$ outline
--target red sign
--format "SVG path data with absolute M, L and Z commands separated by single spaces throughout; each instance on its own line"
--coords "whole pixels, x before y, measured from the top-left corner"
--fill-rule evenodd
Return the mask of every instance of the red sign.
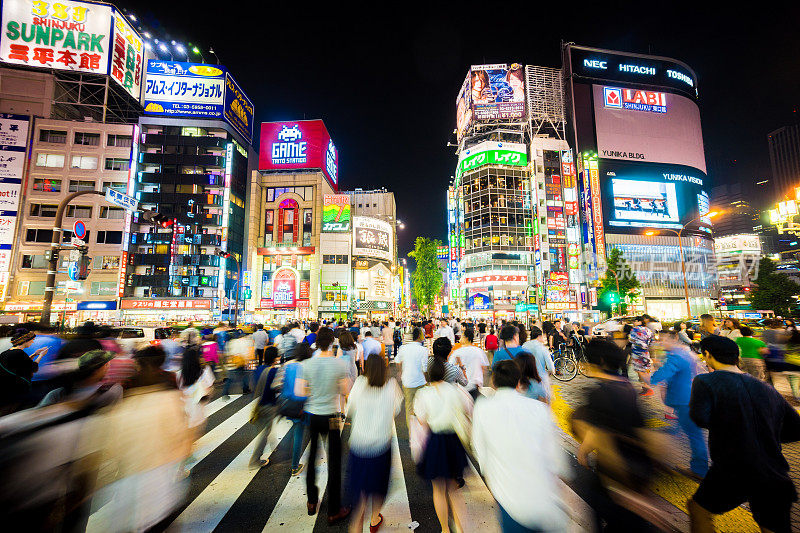
M 280 247 L 276 248 L 272 247 L 261 247 L 257 249 L 257 255 L 291 255 L 295 254 L 300 255 L 307 255 L 315 253 L 315 247 L 297 247 L 293 251 L 292 247 Z
M 124 293 L 126 273 L 126 269 L 128 260 L 128 252 L 123 250 L 121 258 L 121 263 L 119 267 L 118 284 L 118 296 L 123 298 Z
M 272 309 L 273 307 L 273 300 L 271 299 L 261 299 L 260 304 L 260 308 Z
M 481 283 L 504 282 L 518 282 L 527 283 L 527 275 L 485 275 L 483 276 L 467 277 L 464 283 Z
M 331 185 L 334 191 L 338 191 L 338 152 L 322 120 L 301 120 L 285 122 L 262 122 L 260 141 L 259 170 L 320 169 Z
M 186 299 L 182 300 L 164 299 L 156 299 L 128 300 L 124 299 L 120 301 L 120 308 L 124 310 L 140 309 L 145 310 L 160 309 L 204 309 L 206 310 L 211 309 L 211 300 L 207 299 Z
M 272 281 L 273 287 L 272 297 L 273 307 L 278 308 L 296 308 L 296 299 L 297 277 L 294 270 L 287 268 L 280 268 L 275 274 Z
M 310 308 L 310 301 L 306 299 L 305 300 L 299 299 L 301 300 L 297 300 L 297 308 Z
M 309 299 L 310 295 L 310 281 L 306 280 L 301 280 L 299 283 L 299 299 Z

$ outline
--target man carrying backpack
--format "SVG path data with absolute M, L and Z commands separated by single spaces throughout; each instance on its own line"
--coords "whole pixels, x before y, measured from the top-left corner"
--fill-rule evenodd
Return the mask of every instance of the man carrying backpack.
M 261 468 L 268 464 L 270 460 L 261 458 L 271 433 L 274 418 L 277 411 L 277 394 L 273 387 L 276 383 L 275 378 L 280 367 L 279 363 L 278 350 L 274 346 L 270 346 L 265 349 L 264 357 L 267 368 L 261 374 L 255 389 L 255 395 L 257 399 L 249 421 L 261 429 L 249 465 L 251 469 Z M 274 438 L 271 445 L 273 451 L 278 444 Z

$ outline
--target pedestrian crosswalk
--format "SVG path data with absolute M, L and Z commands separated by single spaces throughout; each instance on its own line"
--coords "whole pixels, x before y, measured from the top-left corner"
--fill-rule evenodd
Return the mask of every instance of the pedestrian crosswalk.
M 316 514 L 309 516 L 307 512 L 306 477 L 309 460 L 308 434 L 304 438 L 301 462 L 307 468 L 293 477 L 290 472 L 292 442 L 290 421 L 281 418 L 273 426 L 273 438 L 262 456 L 271 460 L 267 466 L 259 469 L 248 468 L 258 435 L 258 427 L 248 423 L 254 400 L 251 395 L 232 396 L 228 398 L 217 398 L 207 406 L 208 423 L 206 429 L 195 442 L 192 455 L 186 466 L 189 473 L 186 501 L 162 527 L 168 531 L 205 532 L 216 531 L 281 532 L 345 531 L 349 525 L 345 522 L 331 527 L 327 524 L 327 507 L 326 486 L 328 478 L 328 465 L 325 446 L 320 446 L 317 464 L 317 481 L 321 500 Z M 381 512 L 385 518 L 381 531 L 439 531 L 439 526 L 433 506 L 431 486 L 417 476 L 410 453 L 405 417 L 401 415 L 396 418 L 396 429 L 392 439 L 392 469 L 389 492 Z M 471 462 L 465 472 L 465 486 L 458 491 L 465 504 L 464 532 L 499 532 L 498 507 L 477 469 Z M 344 504 L 349 503 L 346 487 L 347 443 L 349 428 L 344 428 L 342 461 Z M 370 530 L 365 522 L 364 531 Z

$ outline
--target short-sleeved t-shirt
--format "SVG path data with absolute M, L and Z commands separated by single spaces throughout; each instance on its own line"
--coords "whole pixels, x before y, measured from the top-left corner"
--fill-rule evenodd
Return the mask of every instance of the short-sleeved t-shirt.
M 348 376 L 346 362 L 339 358 L 329 357 L 321 357 L 316 355 L 302 363 L 303 378 L 307 381 L 309 393 L 305 405 L 305 411 L 317 415 L 329 415 L 337 413 L 341 410 L 339 405 L 340 381 Z
M 517 347 L 506 348 L 498 349 L 495 353 L 493 359 L 492 365 L 494 366 L 499 362 L 505 360 L 512 360 L 520 352 L 527 351 L 523 347 L 519 346 Z
M 762 358 L 762 356 L 759 352 L 760 349 L 768 346 L 762 341 L 752 337 L 739 337 L 734 339 L 740 350 L 741 357 L 746 358 Z
M 467 345 L 456 350 L 450 355 L 449 362 L 454 363 L 458 359 L 465 368 L 468 383 L 467 388 L 471 390 L 477 387 L 482 387 L 484 382 L 483 375 L 483 368 L 489 365 L 488 358 L 483 350 L 473 345 Z

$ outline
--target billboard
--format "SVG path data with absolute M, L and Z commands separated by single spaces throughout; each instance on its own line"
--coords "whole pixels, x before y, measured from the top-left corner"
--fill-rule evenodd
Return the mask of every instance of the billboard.
M 483 288 L 479 289 L 470 289 L 467 301 L 467 310 L 489 310 L 493 309 L 493 300 L 489 291 L 488 288 Z
M 599 182 L 601 201 L 606 228 L 621 231 L 627 230 L 638 233 L 643 229 L 653 229 L 664 228 L 680 230 L 683 226 L 708 210 L 708 196 L 705 190 L 706 177 L 704 173 L 689 166 L 636 163 L 599 158 Z M 700 218 L 692 229 L 696 232 L 698 226 L 707 232 L 710 225 L 708 219 Z
M 141 95 L 143 60 L 144 62 L 144 44 L 142 38 L 131 26 L 121 13 L 115 10 L 113 15 L 114 25 L 113 40 L 111 52 L 111 60 L 109 72 L 112 79 L 122 86 L 124 90 L 138 101 Z
M 112 7 L 108 5 L 62 0 L 53 3 L 37 0 L 4 0 L 2 4 L 2 32 L 0 36 L 0 61 L 26 66 L 106 75 L 108 71 L 112 24 Z
M 7 259 L 14 242 L 21 192 L 22 177 L 25 164 L 25 156 L 29 127 L 29 117 L 24 115 L 0 114 L 0 253 L 2 253 L 2 270 L 8 271 Z
M 297 285 L 298 277 L 296 271 L 290 268 L 283 267 L 277 270 L 274 275 L 272 281 L 272 306 L 275 308 L 295 308 L 297 299 Z
M 254 106 L 252 102 L 233 78 L 230 73 L 226 71 L 225 80 L 224 119 L 233 127 L 250 143 L 252 143 L 253 131 Z
M 593 99 L 597 140 L 597 153 L 600 158 L 686 165 L 706 172 L 706 166 L 699 108 L 692 99 L 675 94 L 620 86 L 593 85 Z
M 371 257 L 387 261 L 391 261 L 393 256 L 392 229 L 391 225 L 375 218 L 356 216 L 352 218 L 353 228 L 353 256 L 360 256 Z
M 339 157 L 338 152 L 322 120 L 303 120 L 284 122 L 265 122 L 261 123 L 259 162 L 259 171 L 274 171 L 308 169 L 320 169 L 334 190 L 338 190 L 338 175 Z
M 457 141 L 460 141 L 463 136 L 468 129 L 472 121 L 471 84 L 471 73 L 468 73 L 463 83 L 456 100 L 456 129 Z
M 345 232 L 350 230 L 351 208 L 349 195 L 326 195 L 323 195 L 323 207 L 322 232 Z
M 462 150 L 459 155 L 459 159 L 456 171 L 456 179 L 460 178 L 463 173 L 471 171 L 486 165 L 501 165 L 520 166 L 524 167 L 528 165 L 527 152 L 527 148 L 525 144 L 518 143 L 485 141 L 466 149 Z
M 760 237 L 755 234 L 739 234 L 725 237 L 718 237 L 714 239 L 714 245 L 715 253 L 719 255 L 752 254 L 761 254 L 761 248 Z
M 147 61 L 144 97 L 144 113 L 154 115 L 197 118 L 222 118 L 225 99 L 225 72 L 220 66 L 151 59 Z
M 472 114 L 475 120 L 512 119 L 525 117 L 524 67 L 520 64 L 514 63 L 510 65 L 505 64 L 471 65 L 470 78 L 470 94 Z

